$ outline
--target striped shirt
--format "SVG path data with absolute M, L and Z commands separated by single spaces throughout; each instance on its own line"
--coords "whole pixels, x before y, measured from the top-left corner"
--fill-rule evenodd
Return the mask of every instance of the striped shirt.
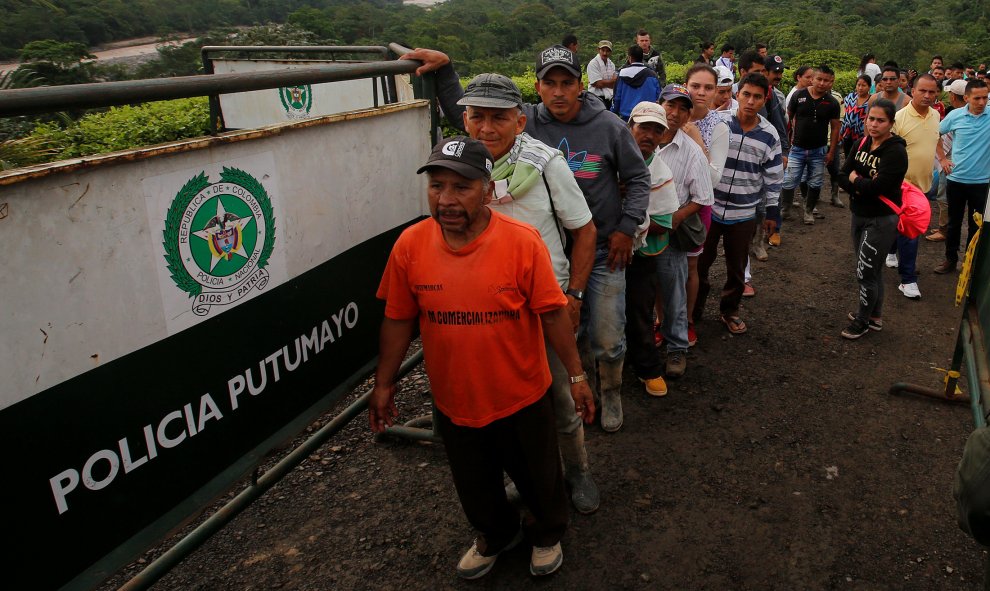
M 780 143 L 776 130 L 766 119 L 759 115 L 756 127 L 744 132 L 734 111 L 722 114 L 729 128 L 729 150 L 722 176 L 714 190 L 713 220 L 723 224 L 731 224 L 752 219 L 761 211 L 767 208 L 775 208 L 767 214 L 770 219 L 775 219 L 779 212 L 779 195 L 783 178 L 783 170 Z
M 708 161 L 698 144 L 679 129 L 670 143 L 659 150 L 659 154 L 663 161 L 673 173 L 679 206 L 685 205 L 689 200 L 703 206 L 713 205 L 713 189 Z

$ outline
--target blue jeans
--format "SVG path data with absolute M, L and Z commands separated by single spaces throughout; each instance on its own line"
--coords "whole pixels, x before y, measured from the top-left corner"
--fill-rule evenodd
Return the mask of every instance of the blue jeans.
M 662 252 L 656 256 L 660 290 L 662 295 L 664 311 L 664 317 L 661 329 L 669 352 L 680 351 L 685 353 L 688 349 L 688 326 L 686 284 L 688 273 L 688 266 L 686 253 L 669 246 Z
M 595 261 L 589 277 L 581 312 L 581 319 L 578 334 L 578 346 L 582 359 L 582 363 L 592 386 L 596 385 L 596 376 L 601 380 L 599 394 L 611 391 L 617 394 L 621 386 L 622 366 L 626 350 L 625 328 L 626 320 L 625 296 L 626 284 L 624 269 L 609 270 L 607 264 L 608 248 L 601 248 L 596 251 Z
M 788 162 L 783 183 L 783 189 L 795 189 L 803 179 L 807 178 L 808 187 L 820 189 L 823 185 L 825 156 L 828 151 L 828 146 L 812 149 L 808 149 L 792 146 L 788 156 Z
M 901 278 L 901 284 L 917 283 L 918 278 L 916 265 L 919 241 L 919 237 L 910 239 L 898 233 L 896 241 L 891 247 L 891 254 L 898 254 L 898 272 Z

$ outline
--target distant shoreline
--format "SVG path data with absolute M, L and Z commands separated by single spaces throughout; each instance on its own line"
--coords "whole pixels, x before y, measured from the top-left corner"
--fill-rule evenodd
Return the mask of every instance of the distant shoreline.
M 108 43 L 91 48 L 90 52 L 97 56 L 97 63 L 112 63 L 119 60 L 131 60 L 157 53 L 157 47 L 164 45 L 179 45 L 196 39 L 197 37 L 183 36 L 176 40 L 162 44 L 159 37 L 142 37 Z M 15 69 L 20 65 L 18 61 L 0 63 L 0 73 L 9 70 Z

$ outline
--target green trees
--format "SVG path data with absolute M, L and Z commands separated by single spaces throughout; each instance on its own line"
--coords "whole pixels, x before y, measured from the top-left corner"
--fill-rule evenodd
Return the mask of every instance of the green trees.
M 532 59 L 522 57 L 574 31 L 583 45 L 582 58 L 592 58 L 592 43 L 605 37 L 623 47 L 631 43 L 636 29 L 650 30 L 655 44 L 671 62 L 693 59 L 703 39 L 749 47 L 760 41 L 787 58 L 813 49 L 838 50 L 858 56 L 868 51 L 906 65 L 920 66 L 930 54 L 938 53 L 968 62 L 990 60 L 990 8 L 986 1 L 950 0 L 934 3 L 923 0 L 878 1 L 874 0 L 758 0 L 744 3 L 739 0 L 673 2 L 669 0 L 450 0 L 429 8 L 402 4 L 401 0 L 103 0 L 58 0 L 57 7 L 40 0 L 0 0 L 0 58 L 14 58 L 28 42 L 47 39 L 91 45 L 130 37 L 194 31 L 271 22 L 292 24 L 330 43 L 375 44 L 395 41 L 434 46 L 441 37 L 458 39 L 453 45 L 466 72 L 476 71 L 473 63 L 503 63 L 508 71 L 517 72 Z
M 685 1 L 661 0 L 450 0 L 429 8 L 403 4 L 402 0 L 52 0 L 0 0 L 0 59 L 22 59 L 29 63 L 18 71 L 37 84 L 64 84 L 131 77 L 144 78 L 202 74 L 199 50 L 203 44 L 284 45 L 381 45 L 394 41 L 413 47 L 435 47 L 450 54 L 463 78 L 488 70 L 516 76 L 525 94 L 532 94 L 532 70 L 537 52 L 572 32 L 579 36 L 579 58 L 585 63 L 594 56 L 597 40 L 610 39 L 615 45 L 614 60 L 620 63 L 638 28 L 649 30 L 654 46 L 663 52 L 670 79 L 677 81 L 698 53 L 701 41 L 730 42 L 741 51 L 761 42 L 783 57 L 788 66 L 827 63 L 839 72 L 835 87 L 844 94 L 851 89 L 860 55 L 871 51 L 882 61 L 893 59 L 903 66 L 926 70 L 931 54 L 942 54 L 948 62 L 990 63 L 990 8 L 986 1 L 950 0 L 934 3 L 923 0 L 754 0 Z M 41 158 L 46 149 L 67 157 L 177 139 L 208 132 L 205 100 L 121 108 L 71 121 L 67 116 L 40 125 L 21 146 L 9 144 L 35 126 L 37 119 L 23 118 L 0 120 L 0 166 Z M 130 71 L 93 62 L 88 48 L 97 43 L 140 36 L 186 35 L 211 30 L 195 42 L 159 48 L 158 59 Z M 4 157 L 2 148 L 16 148 L 16 156 Z M 787 71 L 784 87 L 791 85 Z

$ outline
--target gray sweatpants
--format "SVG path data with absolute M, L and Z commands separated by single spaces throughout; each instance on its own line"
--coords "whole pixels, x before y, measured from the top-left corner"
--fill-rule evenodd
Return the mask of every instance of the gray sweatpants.
M 872 318 L 882 318 L 883 287 L 882 272 L 886 256 L 897 235 L 898 216 L 894 214 L 875 217 L 864 217 L 852 214 L 852 234 L 854 249 L 857 256 L 856 274 L 859 285 L 859 302 L 857 318 L 865 322 Z

